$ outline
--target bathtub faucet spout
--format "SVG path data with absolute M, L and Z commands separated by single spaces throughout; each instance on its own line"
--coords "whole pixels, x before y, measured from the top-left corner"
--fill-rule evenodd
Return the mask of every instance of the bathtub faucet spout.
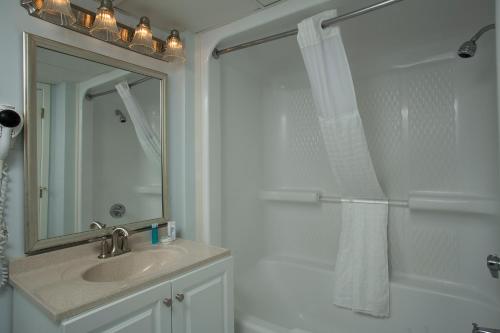
M 500 265 L 500 258 L 496 255 L 488 255 L 487 260 L 487 265 L 493 278 L 499 279 Z
M 473 328 L 472 333 L 500 333 L 500 330 L 498 329 L 493 329 L 481 327 L 477 326 L 479 325 L 475 323 L 473 323 Z

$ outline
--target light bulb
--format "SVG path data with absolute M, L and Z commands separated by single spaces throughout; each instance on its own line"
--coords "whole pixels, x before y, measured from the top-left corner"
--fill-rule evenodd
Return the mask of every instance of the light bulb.
M 96 16 L 92 27 L 90 30 L 90 34 L 95 37 L 107 41 L 117 41 L 120 37 L 120 32 L 117 26 L 116 20 L 113 9 L 111 0 L 101 0 L 101 4 L 96 13 Z
M 41 18 L 59 25 L 71 25 L 76 22 L 76 18 L 72 10 L 69 0 L 45 0 L 40 8 L 38 13 Z
M 149 54 L 153 52 L 153 44 L 152 33 L 149 20 L 147 17 L 140 17 L 140 21 L 135 30 L 133 38 L 129 48 L 139 52 Z
M 172 62 L 178 62 L 182 63 L 185 62 L 184 47 L 183 43 L 180 37 L 179 31 L 173 29 L 170 34 L 167 38 L 165 45 L 165 53 L 163 58 L 167 61 Z

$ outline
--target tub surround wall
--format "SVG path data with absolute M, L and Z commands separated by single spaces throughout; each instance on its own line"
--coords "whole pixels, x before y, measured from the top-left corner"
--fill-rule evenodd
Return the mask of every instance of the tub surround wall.
M 287 332 L 291 329 L 328 333 L 334 322 L 340 323 L 345 332 L 361 332 L 373 327 L 383 332 L 436 332 L 445 331 L 470 332 L 472 320 L 483 321 L 490 327 L 499 327 L 500 285 L 490 275 L 485 265 L 486 254 L 500 251 L 497 236 L 500 232 L 497 216 L 489 211 L 466 213 L 448 208 L 438 211 L 390 207 L 389 230 L 393 312 L 390 320 L 376 321 L 332 306 L 333 276 L 340 229 L 341 205 L 259 201 L 259 191 L 278 189 L 318 190 L 335 197 L 337 188 L 328 164 L 305 70 L 296 41 L 290 38 L 225 55 L 210 65 L 209 83 L 220 83 L 220 90 L 211 85 L 208 98 L 209 157 L 213 159 L 209 169 L 210 183 L 221 184 L 220 202 L 210 196 L 211 218 L 221 209 L 222 224 L 211 227 L 211 232 L 221 230 L 212 239 L 231 249 L 235 256 L 236 300 L 241 332 L 248 333 L 268 329 L 273 332 Z M 489 202 L 498 198 L 498 141 L 494 35 L 484 35 L 475 58 L 464 60 L 454 56 L 458 46 L 480 27 L 493 20 L 493 6 L 478 7 L 472 1 L 461 1 L 459 6 L 450 6 L 445 2 L 408 2 L 346 22 L 341 27 L 352 71 L 359 105 L 370 150 L 378 176 L 390 199 L 407 200 L 415 194 L 428 195 L 430 199 L 443 196 L 452 201 L 470 197 L 480 197 Z M 299 281 L 308 281 L 307 295 L 298 295 L 297 291 L 304 287 Z M 447 325 L 458 313 L 464 314 L 451 328 Z M 430 309 L 417 318 L 414 307 Z M 465 15 L 472 18 L 466 26 L 461 18 Z M 421 18 L 425 16 L 427 24 L 422 29 Z M 232 28 L 237 31 L 241 26 L 236 22 Z M 286 308 L 277 304 L 297 304 Z M 435 309 L 448 309 L 436 315 Z M 253 292 L 259 285 L 262 293 Z
M 500 105 L 500 86 L 498 82 L 500 82 L 500 55 L 500 41 L 500 33 L 498 33 L 496 29 L 495 31 L 496 53 L 497 82 L 497 91 L 496 90 L 497 96 L 497 105 Z M 495 21 L 496 27 L 500 27 L 500 0 L 495 0 Z M 497 125 L 499 129 L 500 127 L 500 117 L 499 117 Z M 500 169 L 498 170 L 499 174 L 499 181 L 498 186 L 500 186 Z M 500 148 L 500 134 L 499 136 L 499 150 Z M 500 151 L 498 155 L 498 156 L 500 160 Z M 500 166 L 500 162 L 499 160 L 499 164 Z
M 186 225 L 185 237 L 190 238 L 194 233 L 194 218 L 190 204 L 195 199 L 189 199 L 188 195 L 194 198 L 193 175 L 189 170 L 193 170 L 193 123 L 192 89 L 194 80 L 193 75 L 193 35 L 187 32 L 182 34 L 187 42 L 187 55 L 188 61 L 185 66 L 172 65 L 134 53 L 82 35 L 29 16 L 17 1 L 4 1 L 2 5 L 3 18 L 0 25 L 3 32 L 0 37 L 0 43 L 6 47 L 0 58 L 0 102 L 14 105 L 21 111 L 23 107 L 23 31 L 35 34 L 64 43 L 96 52 L 163 72 L 169 74 L 168 95 L 168 108 L 170 113 L 169 126 L 169 135 L 171 163 L 169 184 L 171 197 L 172 217 L 178 221 L 181 229 Z M 9 229 L 9 240 L 7 252 L 10 257 L 22 256 L 24 251 L 24 223 L 23 142 L 20 138 L 16 143 L 8 158 L 10 182 L 6 218 Z M 0 332 L 11 332 L 11 288 L 5 288 L 0 293 Z
M 196 238 L 212 244 L 221 244 L 221 204 L 220 181 L 221 144 L 220 139 L 220 62 L 212 58 L 213 49 L 221 42 L 231 44 L 231 39 L 238 41 L 255 38 L 255 34 L 247 31 L 254 29 L 263 34 L 276 30 L 280 31 L 288 29 L 293 26 L 305 15 L 312 15 L 327 8 L 331 8 L 331 0 L 311 0 L 306 2 L 298 0 L 289 0 L 227 25 L 198 34 L 196 41 L 196 107 L 195 131 L 196 153 L 196 213 Z M 280 18 L 286 18 L 290 21 L 284 23 Z

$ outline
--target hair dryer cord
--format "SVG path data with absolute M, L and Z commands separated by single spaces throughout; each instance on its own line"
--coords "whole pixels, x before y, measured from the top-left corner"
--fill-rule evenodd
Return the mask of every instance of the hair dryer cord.
M 7 186 L 8 181 L 7 172 L 7 164 L 4 164 L 1 173 L 0 182 L 1 180 L 0 191 L 0 289 L 7 284 L 9 275 L 8 270 L 8 262 L 5 251 L 6 252 L 8 236 L 7 226 L 4 217 L 4 211 L 6 202 Z

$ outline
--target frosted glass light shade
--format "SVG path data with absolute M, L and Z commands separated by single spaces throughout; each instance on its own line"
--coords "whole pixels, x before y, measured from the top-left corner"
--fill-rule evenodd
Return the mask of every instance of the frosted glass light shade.
M 153 53 L 153 44 L 152 33 L 149 20 L 147 17 L 140 17 L 140 21 L 135 30 L 133 38 L 129 48 L 142 53 Z
M 172 30 L 170 34 L 167 38 L 165 45 L 165 52 L 163 58 L 167 61 L 171 62 L 184 63 L 186 59 L 184 52 L 184 46 L 179 33 L 177 30 Z
M 39 10 L 38 15 L 43 19 L 55 23 L 59 25 L 71 25 L 76 22 L 76 18 L 71 8 L 70 1 L 68 0 L 44 0 L 42 5 Z
M 166 43 L 166 47 L 173 49 L 179 49 L 183 48 L 183 45 L 181 39 L 180 41 L 180 36 L 178 31 L 176 30 L 172 30 L 170 34 L 167 38 Z
M 90 30 L 90 34 L 95 37 L 101 39 L 105 41 L 117 41 L 120 37 L 120 32 L 117 26 L 116 20 L 112 6 L 111 0 L 102 0 L 101 4 L 96 13 L 96 16 L 92 27 Z

